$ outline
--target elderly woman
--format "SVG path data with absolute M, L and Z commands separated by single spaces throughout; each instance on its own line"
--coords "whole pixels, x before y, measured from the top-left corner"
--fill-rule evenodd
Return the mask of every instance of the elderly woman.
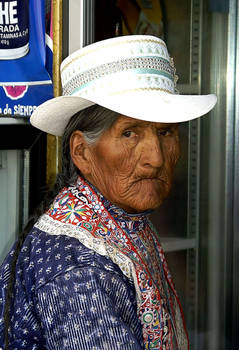
M 198 117 L 208 112 L 216 102 L 215 96 L 181 96 L 175 93 L 175 72 L 164 42 L 152 36 L 129 36 L 111 39 L 90 45 L 69 56 L 62 64 L 63 96 L 49 101 L 38 107 L 30 120 L 33 125 L 54 135 L 62 135 L 62 174 L 58 176 L 55 191 L 45 204 L 42 211 L 30 229 L 26 230 L 5 260 L 0 270 L 1 300 L 0 346 L 6 349 L 125 349 L 150 349 L 165 350 L 188 349 L 188 337 L 181 308 L 158 237 L 148 218 L 149 213 L 160 205 L 169 192 L 171 186 L 174 167 L 179 156 L 178 122 Z

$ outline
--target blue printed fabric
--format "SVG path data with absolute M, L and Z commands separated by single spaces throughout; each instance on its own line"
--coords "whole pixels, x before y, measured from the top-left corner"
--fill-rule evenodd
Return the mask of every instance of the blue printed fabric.
M 75 349 L 79 350 L 128 349 L 143 349 L 142 340 L 142 328 L 137 315 L 137 309 L 134 285 L 108 257 L 100 255 L 80 243 L 77 239 L 62 235 L 49 235 L 34 227 L 22 247 L 17 263 L 16 278 L 16 286 L 14 292 L 14 303 L 11 309 L 10 350 L 29 349 L 43 349 L 66 350 Z M 1 268 L 0 273 L 0 347 L 4 348 L 3 329 L 4 329 L 3 308 L 5 303 L 6 287 L 9 277 L 9 267 L 13 253 L 12 249 Z

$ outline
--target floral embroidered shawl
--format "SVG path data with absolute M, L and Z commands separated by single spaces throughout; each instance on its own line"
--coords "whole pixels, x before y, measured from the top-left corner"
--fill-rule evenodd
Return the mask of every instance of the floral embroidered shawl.
M 42 216 L 36 226 L 52 234 L 64 234 L 78 239 L 87 247 L 102 255 L 109 256 L 115 264 L 117 264 L 125 275 L 134 282 L 137 297 L 138 315 L 142 324 L 144 345 L 144 349 L 167 350 L 189 350 L 188 336 L 182 311 L 163 252 L 155 231 L 148 219 L 147 215 L 129 215 L 106 200 L 100 193 L 80 177 L 76 185 L 62 190 L 56 198 L 52 206 L 47 213 Z

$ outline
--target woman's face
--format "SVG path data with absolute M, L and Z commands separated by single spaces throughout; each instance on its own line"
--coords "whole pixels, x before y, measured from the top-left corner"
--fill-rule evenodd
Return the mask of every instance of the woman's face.
M 90 171 L 86 178 L 109 200 L 129 213 L 136 212 L 140 212 L 158 207 L 167 196 L 171 188 L 173 172 L 176 163 L 179 157 L 180 149 L 179 145 L 178 126 L 175 124 L 157 123 L 142 121 L 124 116 L 120 116 L 111 128 L 102 135 L 97 144 L 90 146 Z

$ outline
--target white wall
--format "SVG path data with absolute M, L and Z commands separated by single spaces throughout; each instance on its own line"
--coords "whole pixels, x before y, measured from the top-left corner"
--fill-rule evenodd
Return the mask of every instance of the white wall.
M 71 0 L 69 3 L 69 54 L 70 54 L 83 46 L 83 0 Z

